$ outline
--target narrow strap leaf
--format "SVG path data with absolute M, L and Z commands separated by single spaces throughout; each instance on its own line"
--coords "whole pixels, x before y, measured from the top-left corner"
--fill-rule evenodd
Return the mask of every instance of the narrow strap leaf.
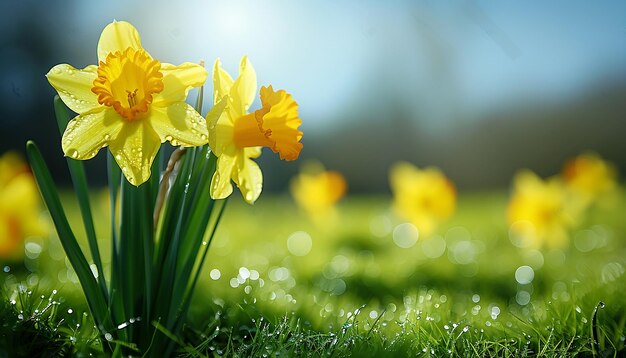
M 89 199 L 89 194 L 86 176 L 83 164 L 79 161 L 67 157 L 67 162 L 74 187 L 76 193 L 91 254 L 98 273 L 98 282 L 105 298 L 108 302 L 108 291 L 106 287 L 105 277 L 94 225 Z M 69 121 L 69 117 L 65 106 L 57 94 L 54 99 L 54 108 L 59 130 L 62 136 Z
M 110 329 L 112 325 L 107 314 L 107 307 L 105 298 L 74 235 L 64 212 L 56 187 L 53 182 L 52 178 L 39 150 L 33 141 L 28 141 L 26 147 L 29 160 L 36 180 L 54 223 L 60 240 L 65 252 L 77 275 L 84 292 L 90 309 L 93 314 L 99 329 L 103 332 Z
M 187 315 L 193 294 L 201 272 L 210 246 L 215 235 L 215 233 L 220 222 L 225 209 L 228 198 L 217 201 L 221 204 L 215 220 L 210 227 L 210 231 L 207 242 L 201 255 L 200 261 L 197 267 L 192 279 L 179 308 L 180 316 L 176 318 L 174 332 L 180 327 L 183 322 L 182 318 Z

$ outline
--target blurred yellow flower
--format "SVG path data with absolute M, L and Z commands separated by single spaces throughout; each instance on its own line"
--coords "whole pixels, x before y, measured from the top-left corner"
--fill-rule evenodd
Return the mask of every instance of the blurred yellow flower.
M 323 224 L 332 222 L 336 215 L 335 208 L 335 204 L 345 195 L 347 188 L 347 184 L 345 179 L 341 173 L 334 171 L 325 171 L 321 165 L 316 165 L 308 164 L 301 173 L 292 179 L 290 186 L 291 193 L 297 205 L 318 224 Z
M 297 129 L 301 124 L 301 120 L 298 116 L 298 106 L 290 94 L 282 90 L 276 91 L 270 86 L 261 88 L 260 93 L 262 108 L 252 113 L 247 112 L 254 99 L 257 87 L 256 73 L 245 55 L 240 62 L 239 77 L 234 81 L 228 73 L 222 69 L 219 59 L 215 62 L 213 75 L 214 87 L 214 100 L 216 104 L 228 95 L 228 106 L 217 119 L 209 121 L 209 144 L 213 152 L 218 158 L 217 168 L 212 180 L 210 192 L 213 199 L 222 199 L 228 197 L 233 191 L 231 179 L 237 184 L 246 202 L 252 204 L 259 196 L 262 190 L 262 173 L 257 164 L 251 159 L 259 157 L 263 146 L 270 148 L 284 160 L 297 160 L 302 147 L 300 141 L 303 133 Z
M 573 222 L 571 206 L 568 205 L 566 188 L 558 178 L 552 178 L 544 181 L 531 171 L 524 170 L 515 175 L 513 192 L 508 207 L 507 213 L 512 239 L 517 246 L 529 248 L 538 248 L 545 246 L 552 248 L 562 248 L 568 244 L 568 238 L 567 231 Z
M 47 226 L 41 218 L 41 212 L 39 192 L 28 166 L 17 153 L 9 152 L 0 157 L 0 260 L 12 261 L 22 259 L 24 252 L 24 239 L 29 236 L 37 236 L 44 237 L 47 233 Z
M 575 197 L 574 199 L 584 207 L 599 199 L 602 195 L 609 194 L 617 188 L 617 172 L 614 166 L 610 163 L 605 161 L 598 155 L 594 153 L 584 153 L 566 162 L 562 172 L 562 176 L 569 190 Z
M 114 22 L 104 27 L 97 48 L 99 66 L 91 65 L 81 70 L 66 64 L 55 65 L 47 75 L 48 80 L 68 107 L 78 115 L 69 122 L 62 139 L 62 147 L 65 154 L 73 159 L 84 160 L 93 158 L 101 148 L 108 146 L 115 159 L 130 183 L 137 186 L 143 183 L 150 177 L 151 165 L 162 142 L 169 141 L 176 146 L 199 146 L 207 143 L 206 120 L 185 102 L 189 89 L 203 85 L 208 74 L 202 66 L 190 62 L 177 66 L 155 60 L 142 48 L 137 30 L 127 22 Z
M 420 169 L 407 162 L 398 162 L 390 169 L 390 183 L 394 198 L 393 206 L 396 213 L 401 217 L 411 222 L 418 228 L 420 235 L 426 237 L 433 233 L 440 222 L 448 218 L 454 213 L 456 202 L 456 191 L 452 182 L 437 168 L 431 167 Z

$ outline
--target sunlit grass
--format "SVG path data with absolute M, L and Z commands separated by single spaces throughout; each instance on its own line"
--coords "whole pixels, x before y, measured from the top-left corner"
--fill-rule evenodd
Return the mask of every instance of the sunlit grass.
M 288 198 L 265 196 L 251 207 L 237 200 L 230 203 L 209 253 L 190 313 L 190 324 L 179 339 L 182 351 L 189 355 L 233 354 L 257 356 L 279 353 L 290 355 L 450 355 L 530 355 L 613 354 L 624 350 L 626 313 L 624 302 L 626 253 L 624 212 L 626 208 L 623 194 L 607 207 L 594 208 L 570 233 L 570 248 L 565 250 L 542 250 L 517 248 L 510 239 L 505 214 L 507 196 L 503 191 L 460 195 L 457 213 L 428 238 L 413 238 L 401 220 L 393 216 L 388 197 L 348 197 L 338 207 L 339 218 L 337 226 L 321 227 L 300 214 Z M 55 288 L 67 309 L 86 310 L 77 281 L 57 242 L 53 238 L 41 254 L 26 263 L 34 273 L 14 267 L 5 277 L 8 287 L 20 281 L 46 295 Z M 102 207 L 94 206 L 98 236 L 106 237 L 108 211 L 104 194 L 95 191 L 94 198 L 102 197 Z M 68 192 L 65 196 L 73 227 L 81 227 L 78 210 Z M 104 265 L 108 262 L 107 243 L 102 243 Z M 601 301 L 606 304 L 598 313 L 594 325 L 594 311 Z M 117 322 L 122 329 L 129 323 Z

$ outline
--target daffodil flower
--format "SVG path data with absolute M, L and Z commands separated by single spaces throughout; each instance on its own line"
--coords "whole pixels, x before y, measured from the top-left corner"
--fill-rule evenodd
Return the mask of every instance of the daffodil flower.
M 527 248 L 538 248 L 545 246 L 553 248 L 560 248 L 566 246 L 568 242 L 568 230 L 574 222 L 572 208 L 568 203 L 566 190 L 561 180 L 556 177 L 543 180 L 531 171 L 525 170 L 520 172 L 515 176 L 513 193 L 508 206 L 507 213 L 510 229 L 511 239 L 516 246 Z
M 228 95 L 227 107 L 217 119 L 209 119 L 209 144 L 213 152 L 218 158 L 217 167 L 212 180 L 210 192 L 213 199 L 222 199 L 228 197 L 233 191 L 231 179 L 237 184 L 246 202 L 252 204 L 259 196 L 262 190 L 262 174 L 260 168 L 252 159 L 259 157 L 263 146 L 270 148 L 284 160 L 296 160 L 302 148 L 300 141 L 303 133 L 297 129 L 301 124 L 301 120 L 298 116 L 298 106 L 290 94 L 282 90 L 274 91 L 272 86 L 261 88 L 260 93 L 262 108 L 252 113 L 247 112 L 254 99 L 257 87 L 256 73 L 245 55 L 241 60 L 239 77 L 234 81 L 228 73 L 222 69 L 220 60 L 215 61 L 213 76 L 214 86 L 214 103 L 218 103 Z
M 326 226 L 330 223 L 334 222 L 334 218 L 336 217 L 335 204 L 345 195 L 347 187 L 346 181 L 341 173 L 334 171 L 326 171 L 321 164 L 308 164 L 299 175 L 293 178 L 290 185 L 291 193 L 297 205 L 310 216 L 313 221 L 321 226 Z
M 409 221 L 417 227 L 421 236 L 427 236 L 433 233 L 439 223 L 449 217 L 454 213 L 456 202 L 456 191 L 452 182 L 437 168 L 431 167 L 424 169 L 420 169 L 407 162 L 402 162 L 394 164 L 390 171 L 390 183 L 394 198 L 393 208 L 399 216 Z
M 608 198 L 607 194 L 612 194 L 617 187 L 617 171 L 613 164 L 603 160 L 600 156 L 594 153 L 584 153 L 568 161 L 563 168 L 562 175 L 567 187 L 574 197 L 573 200 L 577 202 L 583 209 L 595 202 L 603 198 Z
M 27 164 L 16 153 L 8 152 L 0 157 L 0 260 L 20 260 L 24 253 L 24 239 L 29 236 L 45 237 L 49 231 L 47 225 L 41 216 L 41 206 L 39 194 L 36 184 Z
M 99 64 L 78 69 L 66 64 L 54 66 L 46 76 L 65 104 L 78 115 L 69 122 L 62 139 L 62 147 L 65 154 L 73 159 L 84 160 L 94 157 L 102 147 L 108 146 L 123 173 L 130 183 L 137 186 L 145 182 L 150 176 L 151 166 L 162 142 L 169 141 L 176 146 L 199 146 L 207 143 L 206 120 L 185 102 L 189 89 L 203 85 L 208 73 L 202 66 L 191 63 L 184 63 L 178 66 L 160 62 L 152 57 L 141 45 L 139 34 L 129 22 L 113 22 L 105 27 L 99 39 L 97 50 Z

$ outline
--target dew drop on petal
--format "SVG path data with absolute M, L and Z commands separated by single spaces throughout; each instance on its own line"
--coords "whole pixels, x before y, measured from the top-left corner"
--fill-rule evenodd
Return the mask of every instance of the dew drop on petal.
M 72 158 L 77 159 L 79 156 L 79 154 L 77 150 L 75 149 L 70 149 L 67 154 Z

